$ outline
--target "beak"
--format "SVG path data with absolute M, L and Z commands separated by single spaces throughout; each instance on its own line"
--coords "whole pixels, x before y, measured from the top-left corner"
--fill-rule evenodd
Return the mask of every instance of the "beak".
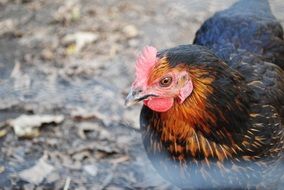
M 139 94 L 143 91 L 135 89 L 133 89 L 131 88 L 131 89 L 125 100 L 125 106 L 129 107 L 130 106 L 134 105 L 135 103 L 139 102 L 140 96 Z
M 152 96 L 157 97 L 157 95 L 150 94 L 146 95 L 145 96 L 141 89 L 131 89 L 125 100 L 125 106 L 127 106 L 128 107 L 133 105 Z

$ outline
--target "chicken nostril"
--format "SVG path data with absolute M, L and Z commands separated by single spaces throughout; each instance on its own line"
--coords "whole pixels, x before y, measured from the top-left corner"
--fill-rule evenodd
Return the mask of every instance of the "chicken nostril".
M 142 92 L 142 89 L 136 89 L 138 90 L 134 90 L 132 93 L 132 96 L 134 96 Z

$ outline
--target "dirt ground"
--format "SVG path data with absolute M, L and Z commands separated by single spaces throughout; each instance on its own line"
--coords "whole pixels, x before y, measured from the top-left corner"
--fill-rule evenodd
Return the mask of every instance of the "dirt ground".
M 161 179 L 152 167 L 145 154 L 139 132 L 139 113 L 141 105 L 125 109 L 124 98 L 129 89 L 133 77 L 135 58 L 142 48 L 149 44 L 161 49 L 183 44 L 191 43 L 195 32 L 204 20 L 219 10 L 229 7 L 235 0 L 220 1 L 198 0 L 169 1 L 163 0 L 150 1 L 110 0 L 54 0 L 50 1 L 38 0 L 0 0 L 0 189 L 65 189 L 92 190 L 105 189 L 177 189 Z M 271 0 L 271 8 L 279 20 L 284 26 L 284 2 L 280 0 Z

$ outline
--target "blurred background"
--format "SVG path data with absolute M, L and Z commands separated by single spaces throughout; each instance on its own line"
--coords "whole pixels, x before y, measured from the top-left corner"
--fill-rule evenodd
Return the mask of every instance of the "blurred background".
M 191 43 L 197 30 L 205 20 L 219 10 L 223 10 L 233 4 L 236 0 L 185 0 L 181 1 L 153 0 L 140 1 L 124 0 L 49 0 L 0 0 L 0 189 L 83 189 L 177 189 L 161 179 L 152 167 L 144 152 L 139 132 L 139 114 L 141 105 L 125 109 L 124 100 L 133 79 L 135 59 L 144 45 L 152 45 L 160 49 L 167 48 L 181 44 Z M 283 26 L 284 22 L 284 0 L 270 0 L 272 10 Z

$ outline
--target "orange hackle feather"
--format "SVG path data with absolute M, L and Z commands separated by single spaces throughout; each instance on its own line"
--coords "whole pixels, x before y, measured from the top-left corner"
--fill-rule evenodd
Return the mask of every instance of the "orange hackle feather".
M 166 142 L 170 141 L 174 143 L 170 146 L 168 151 L 174 153 L 178 153 L 191 152 L 192 156 L 199 152 L 203 152 L 207 159 L 210 156 L 216 157 L 220 160 L 223 160 L 227 157 L 232 155 L 229 147 L 223 146 L 221 147 L 215 143 L 210 142 L 205 138 L 197 134 L 195 127 L 198 125 L 205 133 L 210 134 L 212 129 L 204 121 L 210 121 L 214 124 L 217 119 L 214 113 L 211 113 L 207 107 L 207 99 L 213 92 L 211 84 L 214 80 L 213 75 L 208 75 L 208 71 L 200 68 L 191 67 L 181 64 L 172 68 L 169 64 L 167 58 L 165 57 L 159 59 L 154 67 L 151 71 L 148 82 L 150 84 L 157 80 L 159 78 L 169 72 L 176 71 L 182 71 L 186 70 L 189 74 L 194 86 L 194 90 L 188 99 L 181 104 L 176 100 L 173 107 L 168 111 L 161 114 L 162 127 L 161 132 L 161 141 Z M 181 162 L 185 161 L 184 154 L 180 154 L 177 159 Z M 178 145 L 177 141 L 184 141 L 187 146 L 182 146 Z M 153 145 L 157 151 L 160 149 L 160 145 Z M 160 126 L 157 122 L 151 127 Z M 207 76 L 209 77 L 202 77 Z

